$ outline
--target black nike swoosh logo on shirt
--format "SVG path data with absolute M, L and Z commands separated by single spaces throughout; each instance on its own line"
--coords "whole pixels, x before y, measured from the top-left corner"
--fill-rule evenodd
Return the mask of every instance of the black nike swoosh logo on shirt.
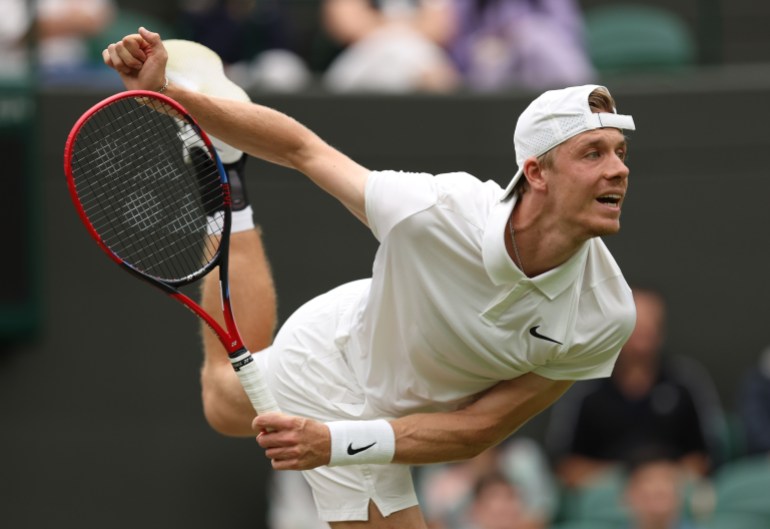
M 556 340 L 541 334 L 537 332 L 537 330 L 540 326 L 539 325 L 532 327 L 529 329 L 529 333 L 534 337 L 551 342 L 556 344 L 563 345 L 562 342 L 560 342 Z
M 348 455 L 355 455 L 359 453 L 367 450 L 372 447 L 377 443 L 375 442 L 372 443 L 368 445 L 356 448 L 353 448 L 352 443 L 348 444 L 347 451 Z

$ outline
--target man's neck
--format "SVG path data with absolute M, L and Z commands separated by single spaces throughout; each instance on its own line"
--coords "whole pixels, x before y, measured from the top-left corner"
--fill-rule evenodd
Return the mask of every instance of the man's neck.
M 534 204 L 524 193 L 518 200 L 511 215 L 505 237 L 506 248 L 510 257 L 522 270 L 529 277 L 534 277 L 553 269 L 565 263 L 580 250 L 588 239 L 575 236 L 567 229 L 559 224 L 558 218 L 548 214 Z M 517 250 L 522 262 L 518 263 Z

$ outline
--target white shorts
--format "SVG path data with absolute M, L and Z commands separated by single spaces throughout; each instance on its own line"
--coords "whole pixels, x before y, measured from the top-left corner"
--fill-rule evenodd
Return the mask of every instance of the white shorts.
M 340 344 L 344 339 L 340 332 L 355 302 L 369 290 L 369 280 L 361 280 L 341 286 L 308 302 L 297 310 L 281 328 L 272 346 L 255 355 L 282 412 L 323 421 L 342 420 L 364 420 L 380 418 L 367 413 L 365 393 L 345 360 Z M 384 516 L 417 505 L 417 501 L 409 465 L 388 464 L 384 465 L 361 465 L 337 467 L 323 467 L 302 472 L 311 487 L 320 519 L 326 521 L 367 521 L 369 501 L 373 501 Z

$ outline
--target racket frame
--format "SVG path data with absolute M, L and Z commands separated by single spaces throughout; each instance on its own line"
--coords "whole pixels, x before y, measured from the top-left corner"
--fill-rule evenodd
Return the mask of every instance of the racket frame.
M 89 109 L 75 124 L 66 141 L 64 166 L 70 193 L 78 213 L 92 237 L 110 258 L 131 274 L 155 286 L 184 305 L 208 325 L 217 336 L 227 352 L 231 364 L 254 409 L 260 414 L 280 410 L 254 358 L 244 345 L 236 326 L 231 305 L 228 272 L 228 261 L 231 223 L 232 217 L 230 187 L 226 172 L 210 139 L 193 118 L 181 105 L 164 95 L 151 91 L 133 90 L 119 93 L 107 98 Z M 142 97 L 154 98 L 168 105 L 193 127 L 205 144 L 211 157 L 216 161 L 223 193 L 223 226 L 217 251 L 206 266 L 180 280 L 167 281 L 142 272 L 115 254 L 103 240 L 91 223 L 79 199 L 72 170 L 72 154 L 78 134 L 84 125 L 99 110 L 121 99 Z M 224 327 L 217 322 L 194 301 L 176 288 L 195 281 L 210 272 L 215 266 L 219 266 L 219 281 Z
M 107 98 L 94 105 L 76 121 L 65 143 L 64 164 L 69 192 L 79 217 L 98 246 L 115 262 L 131 274 L 153 285 L 180 302 L 206 323 L 217 336 L 230 357 L 241 357 L 246 350 L 235 323 L 231 304 L 228 273 L 228 261 L 231 224 L 232 220 L 230 186 L 227 174 L 209 137 L 196 121 L 182 106 L 172 99 L 157 92 L 141 90 L 130 90 L 121 92 Z M 80 130 L 97 112 L 110 105 L 124 99 L 143 97 L 157 100 L 167 105 L 180 114 L 180 118 L 192 126 L 205 145 L 209 154 L 216 163 L 220 178 L 224 200 L 223 228 L 220 237 L 220 243 L 216 253 L 208 263 L 193 274 L 178 280 L 164 280 L 140 271 L 112 251 L 93 226 L 80 201 L 72 168 L 74 147 Z M 200 307 L 196 302 L 176 288 L 193 282 L 205 276 L 216 266 L 219 266 L 219 276 L 220 292 L 225 326 L 224 327 Z

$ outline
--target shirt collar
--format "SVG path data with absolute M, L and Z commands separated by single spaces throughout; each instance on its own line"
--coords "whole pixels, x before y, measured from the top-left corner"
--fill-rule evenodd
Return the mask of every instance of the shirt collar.
M 502 201 L 495 201 L 488 216 L 482 242 L 482 257 L 486 271 L 493 284 L 498 286 L 504 284 L 513 284 L 526 277 L 510 258 L 504 243 L 508 220 L 518 199 L 518 193 L 514 193 L 509 199 Z
M 510 199 L 495 202 L 488 216 L 482 242 L 482 257 L 486 271 L 492 283 L 498 286 L 507 284 L 512 285 L 523 280 L 529 281 L 545 295 L 550 299 L 555 298 L 578 279 L 588 255 L 589 242 L 584 243 L 580 250 L 567 261 L 558 267 L 532 278 L 528 279 L 514 263 L 510 257 L 505 246 L 505 233 L 510 215 L 520 195 L 516 192 Z

